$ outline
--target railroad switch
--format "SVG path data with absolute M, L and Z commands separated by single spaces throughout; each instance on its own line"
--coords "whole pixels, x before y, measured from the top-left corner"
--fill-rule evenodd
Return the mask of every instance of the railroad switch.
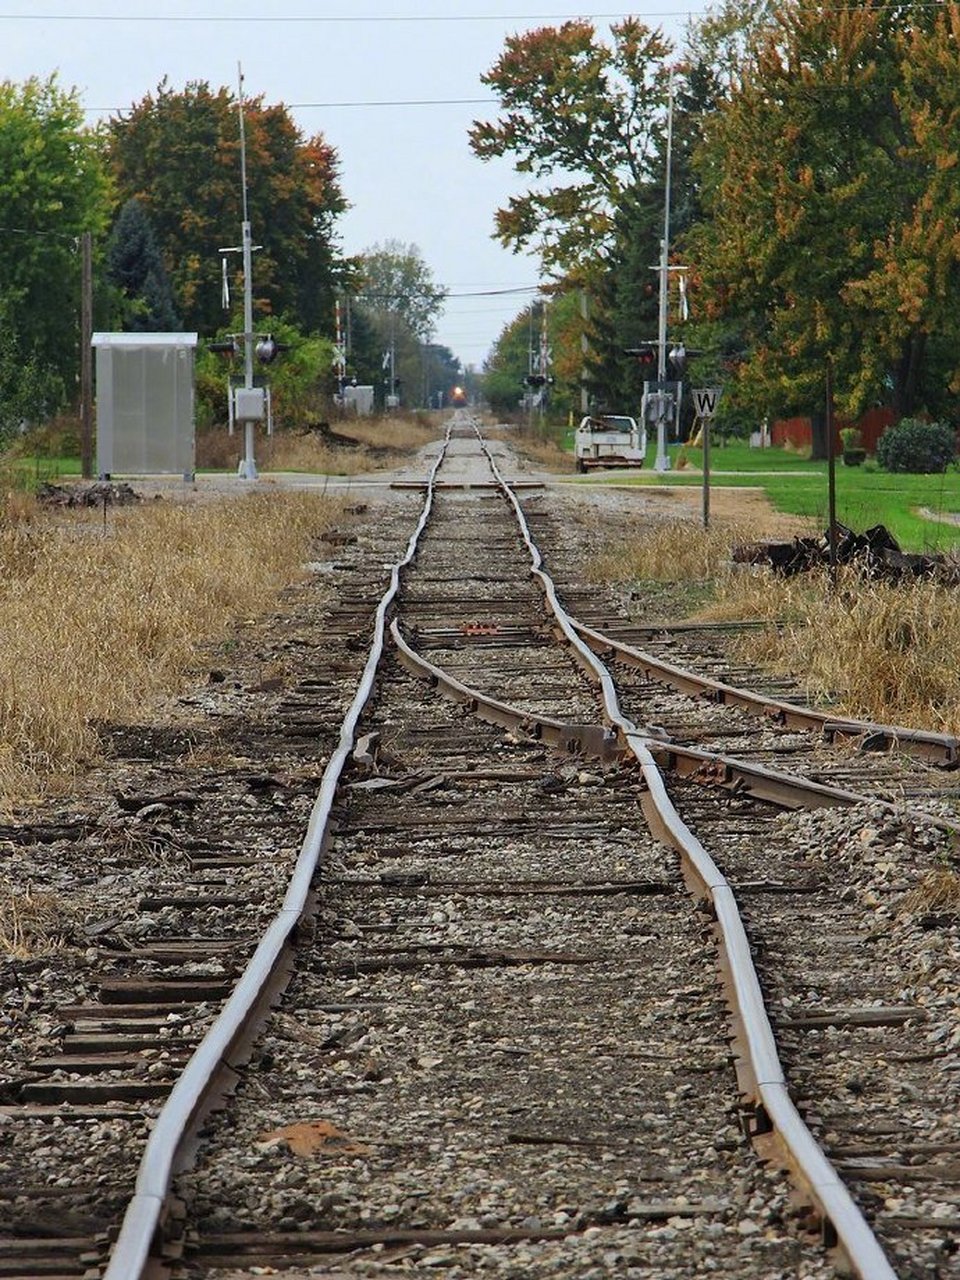
M 461 625 L 461 633 L 468 636 L 498 635 L 500 632 L 500 623 L 490 622 L 472 621 Z

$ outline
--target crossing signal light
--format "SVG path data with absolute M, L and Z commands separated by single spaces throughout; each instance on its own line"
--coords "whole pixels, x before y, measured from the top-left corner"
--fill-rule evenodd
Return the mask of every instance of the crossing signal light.
M 238 350 L 238 345 L 235 339 L 228 339 L 207 342 L 207 349 L 213 352 L 232 356 L 236 354 Z
M 635 351 L 638 363 L 643 371 L 653 371 L 657 363 L 657 353 L 655 347 L 651 344 L 644 344 Z

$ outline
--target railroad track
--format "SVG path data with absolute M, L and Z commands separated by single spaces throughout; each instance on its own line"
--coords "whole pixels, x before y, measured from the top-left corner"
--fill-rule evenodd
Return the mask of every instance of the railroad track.
M 491 490 L 440 490 L 430 493 L 393 622 L 394 648 L 381 659 L 374 647 L 341 744 L 325 774 L 293 883 L 265 944 L 283 977 L 294 961 L 287 935 L 301 933 L 296 972 L 278 1013 L 245 977 L 227 1006 L 244 1006 L 234 1028 L 219 1018 L 198 1057 L 231 1062 L 229 1108 L 211 1120 L 198 1164 L 167 1185 L 186 1157 L 174 1123 L 158 1123 L 108 1276 L 135 1276 L 147 1255 L 154 1213 L 163 1220 L 167 1269 L 191 1277 L 257 1266 L 307 1266 L 328 1258 L 338 1274 L 376 1274 L 389 1265 L 432 1274 L 694 1274 L 833 1274 L 812 1226 L 864 1276 L 949 1274 L 957 1222 L 950 1158 L 955 1048 L 936 984 L 905 972 L 929 942 L 921 912 L 897 914 L 909 868 L 887 851 L 898 841 L 932 868 L 943 851 L 944 831 L 886 802 L 778 776 L 775 725 L 758 767 L 724 758 L 725 737 L 711 728 L 711 759 L 677 738 L 690 713 L 649 700 L 651 681 L 607 676 L 589 655 L 611 647 L 543 606 L 553 591 L 515 531 L 521 503 Z M 113 1197 L 68 1274 L 101 1274 L 122 1185 Z M 468 420 L 459 419 L 439 478 L 475 476 L 480 447 Z M 799 1106 L 853 1189 L 853 1200 L 793 1110 L 760 1001 L 762 985 Z M 223 1101 L 224 1081 L 175 1088 L 183 1118 Z M 229 984 L 221 981 L 189 1015 L 191 1049 Z M 761 972 L 758 984 L 729 889 L 705 849 L 721 862 L 741 904 Z M 733 1023 L 720 998 L 713 947 L 719 923 Z M 689 844 L 681 865 L 639 820 L 644 808 L 658 837 Z M 800 1163 L 801 1210 L 776 1165 Z M 9 1105 L 6 1126 L 50 1123 L 51 1115 L 28 1117 Z M 947 765 L 955 743 L 923 743 L 925 769 L 938 751 Z M 660 783 L 654 762 L 690 764 Z M 691 910 L 680 868 L 707 910 Z M 252 1047 L 249 1012 L 268 1021 Z M 810 936 L 823 940 L 813 983 Z M 11 1249 L 5 1275 L 27 1275 Z M 510 731 L 475 724 L 474 712 Z M 378 697 L 366 704 L 379 665 Z M 772 1165 L 759 1162 L 742 1130 Z M 593 688 L 604 684 L 605 715 Z M 324 815 L 335 804 L 336 834 Z

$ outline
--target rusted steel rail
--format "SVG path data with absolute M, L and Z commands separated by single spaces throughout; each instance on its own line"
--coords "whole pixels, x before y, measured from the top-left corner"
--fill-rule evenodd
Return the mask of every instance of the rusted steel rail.
M 230 1089 L 236 1077 L 233 1067 L 242 1061 L 271 1006 L 289 978 L 295 933 L 312 909 L 312 878 L 331 837 L 331 812 L 340 776 L 354 746 L 358 721 L 372 693 L 385 642 L 387 614 L 399 590 L 401 570 L 414 558 L 419 538 L 429 519 L 433 498 L 433 483 L 443 461 L 450 436 L 449 430 L 428 478 L 424 505 L 403 557 L 391 569 L 390 582 L 377 607 L 371 646 L 355 696 L 344 719 L 337 745 L 326 767 L 281 909 L 269 926 L 217 1019 L 196 1049 L 157 1118 L 141 1162 L 135 1192 L 127 1210 L 105 1274 L 105 1280 L 138 1280 L 160 1270 L 151 1263 L 151 1248 L 164 1219 L 171 1179 L 188 1156 L 199 1123 Z
M 621 725 L 643 739 L 657 765 L 668 770 L 789 808 L 813 808 L 864 803 L 871 797 L 769 768 L 753 762 L 665 742 L 640 732 L 632 722 L 621 716 Z M 466 685 L 415 650 L 405 638 L 397 620 L 391 622 L 391 634 L 402 662 L 411 672 L 464 705 L 481 719 L 524 732 L 562 750 L 602 758 L 629 753 L 622 734 L 616 729 L 595 724 L 570 724 L 518 709 Z M 617 723 L 605 717 L 609 726 Z
M 837 1247 L 853 1273 L 865 1280 L 896 1280 L 896 1273 L 848 1190 L 799 1115 L 791 1099 L 745 931 L 732 888 L 703 846 L 683 821 L 669 797 L 649 739 L 623 716 L 608 672 L 592 652 L 586 666 L 595 668 L 608 722 L 614 727 L 639 765 L 646 785 L 645 810 L 658 831 L 680 854 L 688 880 L 710 905 L 715 917 L 721 968 L 739 1049 L 738 1075 L 741 1091 L 753 1119 L 752 1134 L 767 1146 L 774 1142 L 778 1153 L 821 1218 L 825 1245 Z M 498 469 L 478 430 L 477 437 L 504 495 L 512 507 L 531 557 L 531 572 L 541 585 L 562 633 L 576 637 L 574 646 L 581 661 L 583 640 L 558 600 L 553 582 L 542 568 L 542 557 L 531 536 L 522 508 Z
M 644 733 L 622 715 L 611 676 L 559 603 L 551 579 L 544 571 L 518 502 L 487 453 L 497 484 L 512 504 L 538 580 L 565 639 L 580 662 L 601 688 L 608 727 L 548 721 L 520 710 L 510 722 L 511 707 L 483 697 L 428 663 L 427 679 L 498 723 L 515 723 L 566 749 L 615 753 L 614 739 L 638 761 L 646 784 L 646 804 L 658 833 L 681 851 L 688 879 L 713 906 L 741 1057 L 738 1073 L 757 1137 L 768 1130 L 778 1139 L 777 1152 L 791 1167 L 823 1219 L 827 1243 L 837 1243 L 859 1276 L 889 1280 L 894 1274 L 867 1225 L 790 1102 L 742 924 L 729 885 L 671 805 L 656 763 L 656 755 L 679 750 Z M 198 1123 L 231 1086 L 232 1066 L 242 1061 L 258 1023 L 287 979 L 297 927 L 310 914 L 313 876 L 331 835 L 330 813 L 339 777 L 354 744 L 357 724 L 368 701 L 384 646 L 387 615 L 399 589 L 401 569 L 412 560 L 430 514 L 434 485 L 446 448 L 446 442 L 431 472 L 424 507 L 404 557 L 392 568 L 390 584 L 377 609 L 373 642 L 356 695 L 344 721 L 339 743 L 327 766 L 284 902 L 221 1014 L 194 1055 L 160 1115 L 144 1156 L 136 1188 L 106 1273 L 107 1280 L 133 1280 L 160 1270 L 150 1253 L 165 1215 L 171 1178 L 186 1159 Z M 725 773 L 731 761 L 684 749 L 696 769 Z M 404 660 L 411 663 L 416 657 L 395 626 L 391 629 Z M 820 803 L 841 802 L 824 794 Z M 841 792 L 847 803 L 860 797 Z
M 391 623 L 390 632 L 402 663 L 413 673 L 461 704 L 482 720 L 511 730 L 517 729 L 561 751 L 604 759 L 622 754 L 622 747 L 615 733 L 601 725 L 564 722 L 545 716 L 526 714 L 499 700 L 477 692 L 440 667 L 423 658 L 405 641 L 396 618 Z
M 596 653 L 637 669 L 646 677 L 682 693 L 705 698 L 720 704 L 735 706 L 748 713 L 766 718 L 787 728 L 818 731 L 828 739 L 839 737 L 861 738 L 869 750 L 902 750 L 953 768 L 960 764 L 960 741 L 955 736 L 833 715 L 813 708 L 770 697 L 711 678 L 672 664 L 574 620 L 572 625 Z
M 839 1247 L 856 1274 L 866 1280 L 894 1280 L 895 1275 L 880 1246 L 840 1178 L 805 1125 L 790 1098 L 745 930 L 731 887 L 705 849 L 682 820 L 669 797 L 652 746 L 658 747 L 621 718 L 617 735 L 640 767 L 645 784 L 643 811 L 656 835 L 681 854 L 686 880 L 696 894 L 712 905 L 720 955 L 720 968 L 731 1009 L 738 1056 L 738 1081 L 750 1115 L 749 1135 L 763 1146 L 772 1146 L 821 1217 L 825 1245 Z M 413 650 L 394 621 L 390 627 L 405 667 L 448 695 L 469 706 L 480 717 L 563 747 L 578 744 L 562 724 L 503 703 L 466 686 Z M 586 754 L 597 736 L 581 735 L 578 748 Z M 803 779 L 794 779 L 798 794 L 807 785 Z M 608 707 L 611 720 L 617 724 L 618 714 Z

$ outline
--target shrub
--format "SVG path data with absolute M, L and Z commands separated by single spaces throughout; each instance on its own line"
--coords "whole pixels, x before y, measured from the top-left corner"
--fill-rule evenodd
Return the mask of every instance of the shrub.
M 889 472 L 930 473 L 942 472 L 955 459 L 957 451 L 956 434 L 954 428 L 943 422 L 927 423 L 907 418 L 886 430 L 878 441 L 876 454 L 879 464 Z
M 859 429 L 851 426 L 841 428 L 839 432 L 844 451 L 848 451 L 862 448 L 862 437 Z

